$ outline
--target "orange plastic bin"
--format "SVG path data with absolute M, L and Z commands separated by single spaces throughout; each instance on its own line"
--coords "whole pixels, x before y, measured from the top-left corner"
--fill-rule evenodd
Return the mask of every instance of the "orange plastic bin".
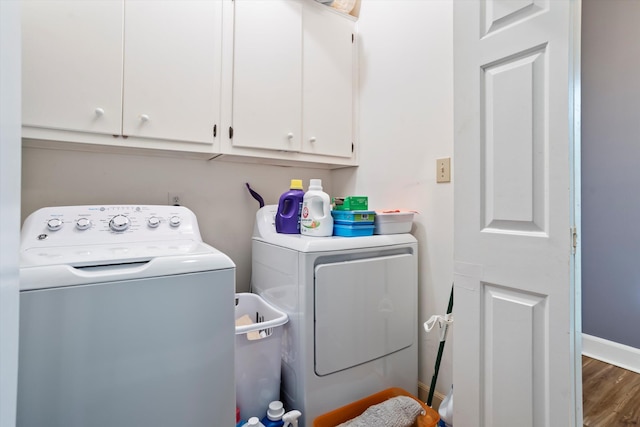
M 419 402 L 425 411 L 425 415 L 419 415 L 412 427 L 435 427 L 439 421 L 439 417 L 438 413 L 410 393 L 401 388 L 390 388 L 377 393 L 324 414 L 318 417 L 314 420 L 313 427 L 334 427 L 360 415 L 368 408 L 373 405 L 380 403 L 397 396 L 408 396 Z

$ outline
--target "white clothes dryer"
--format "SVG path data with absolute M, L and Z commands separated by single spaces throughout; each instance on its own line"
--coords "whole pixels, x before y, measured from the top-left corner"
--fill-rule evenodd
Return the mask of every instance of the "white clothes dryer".
M 400 387 L 416 395 L 418 386 L 417 333 L 417 241 L 411 234 L 380 235 L 361 237 L 314 237 L 276 233 L 274 221 L 277 206 L 262 207 L 257 213 L 252 243 L 252 291 L 288 314 L 290 320 L 284 327 L 283 339 L 281 396 L 287 409 L 299 409 L 302 413 L 302 426 L 311 426 L 317 416 L 389 387 Z
M 229 426 L 235 424 L 234 363 L 235 331 L 234 327 L 235 265 L 226 255 L 202 242 L 195 215 L 184 206 L 84 206 L 43 208 L 28 216 L 22 228 L 20 284 L 20 316 L 17 427 Z

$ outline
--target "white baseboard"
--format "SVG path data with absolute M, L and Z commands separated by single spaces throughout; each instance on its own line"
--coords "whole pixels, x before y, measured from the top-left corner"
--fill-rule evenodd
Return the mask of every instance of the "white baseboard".
M 589 357 L 638 373 L 640 373 L 640 349 L 628 346 L 593 336 L 582 333 L 583 343 L 582 354 Z

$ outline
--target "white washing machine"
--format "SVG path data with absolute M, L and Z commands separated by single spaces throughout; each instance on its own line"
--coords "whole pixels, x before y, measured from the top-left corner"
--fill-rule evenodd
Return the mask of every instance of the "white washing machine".
M 316 417 L 331 410 L 390 387 L 400 387 L 416 395 L 418 379 L 417 340 L 417 240 L 410 234 L 380 235 L 361 237 L 319 237 L 279 234 L 275 231 L 274 217 L 278 206 L 266 206 L 258 210 L 252 243 L 252 290 L 288 314 L 289 322 L 284 326 L 282 364 L 282 398 L 289 409 L 299 409 L 303 414 L 301 426 L 311 426 Z
M 28 216 L 22 228 L 20 287 L 20 317 L 17 426 L 22 427 L 87 427 L 230 426 L 235 424 L 234 361 L 235 330 L 234 321 L 235 265 L 226 255 L 202 242 L 195 215 L 184 206 L 83 206 L 43 208 Z

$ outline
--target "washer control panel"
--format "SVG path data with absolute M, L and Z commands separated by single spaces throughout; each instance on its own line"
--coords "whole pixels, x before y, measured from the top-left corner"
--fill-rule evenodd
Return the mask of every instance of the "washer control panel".
M 202 241 L 195 216 L 188 208 L 180 206 L 144 205 L 94 205 L 90 206 L 72 206 L 43 208 L 31 214 L 25 221 L 22 231 L 22 243 L 31 246 L 66 246 L 166 240 L 170 241 L 177 238 Z

